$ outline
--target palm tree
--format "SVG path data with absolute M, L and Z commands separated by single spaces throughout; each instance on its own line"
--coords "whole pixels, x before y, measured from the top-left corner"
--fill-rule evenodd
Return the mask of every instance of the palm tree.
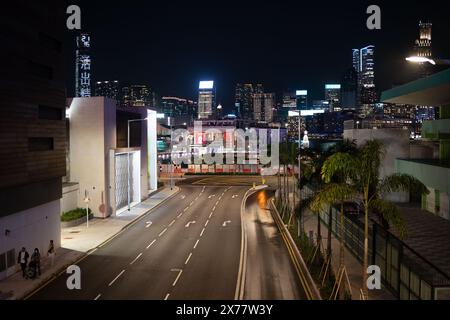
M 359 197 L 364 209 L 364 252 L 362 276 L 363 274 L 362 288 L 365 300 L 368 298 L 367 281 L 369 225 L 369 212 L 371 211 L 378 215 L 381 221 L 386 225 L 393 225 L 398 231 L 402 238 L 406 237 L 406 231 L 403 220 L 398 208 L 392 203 L 383 199 L 386 194 L 395 191 L 407 191 L 419 193 L 419 194 L 428 193 L 427 188 L 418 180 L 412 176 L 401 174 L 394 174 L 381 179 L 379 177 L 380 166 L 385 153 L 383 143 L 377 140 L 369 140 L 354 154 L 339 152 L 329 157 L 325 162 L 322 168 L 322 177 L 325 183 L 330 183 L 337 176 L 346 178 L 349 195 L 351 190 Z

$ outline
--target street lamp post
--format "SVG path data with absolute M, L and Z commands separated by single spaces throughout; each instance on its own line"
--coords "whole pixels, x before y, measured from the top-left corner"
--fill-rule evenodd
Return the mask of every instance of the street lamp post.
M 148 117 L 143 119 L 137 119 L 127 120 L 127 170 L 127 205 L 128 211 L 130 211 L 131 203 L 130 198 L 131 194 L 130 181 L 130 135 L 130 123 L 132 122 L 147 121 Z

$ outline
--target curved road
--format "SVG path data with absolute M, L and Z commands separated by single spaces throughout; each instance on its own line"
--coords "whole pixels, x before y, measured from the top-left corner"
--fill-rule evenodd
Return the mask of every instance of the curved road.
M 240 261 L 241 243 L 241 203 L 249 186 L 218 186 L 182 185 L 178 194 L 147 214 L 136 223 L 77 263 L 81 270 L 81 290 L 68 290 L 66 286 L 67 275 L 64 273 L 32 295 L 29 299 L 159 299 L 202 300 L 211 299 L 230 300 L 234 299 Z M 245 299 L 293 299 L 302 298 L 301 290 L 286 283 L 293 281 L 295 274 L 287 262 L 289 258 L 287 251 L 274 234 L 275 230 L 262 234 L 251 229 L 251 221 L 244 219 L 248 232 L 248 248 Z M 256 215 L 257 196 L 250 196 L 247 207 L 251 215 Z M 261 284 L 262 291 L 254 291 L 257 283 Z M 151 227 L 146 228 L 146 221 L 152 221 Z M 256 231 L 260 226 L 260 221 L 255 221 Z M 252 274 L 258 278 L 252 278 Z

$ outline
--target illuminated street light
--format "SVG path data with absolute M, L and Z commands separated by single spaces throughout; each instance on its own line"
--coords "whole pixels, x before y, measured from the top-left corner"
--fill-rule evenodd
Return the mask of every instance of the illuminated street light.
M 425 58 L 427 57 L 413 56 L 409 56 L 411 57 L 407 57 L 406 60 L 413 63 L 423 63 L 427 62 L 433 65 L 436 65 L 436 63 L 433 59 Z

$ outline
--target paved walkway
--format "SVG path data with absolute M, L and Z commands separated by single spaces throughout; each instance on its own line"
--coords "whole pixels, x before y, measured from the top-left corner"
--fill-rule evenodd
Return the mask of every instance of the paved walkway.
M 27 280 L 22 278 L 22 272 L 17 272 L 6 279 L 0 281 L 0 300 L 7 299 L 21 299 L 25 297 L 41 285 L 66 269 L 70 265 L 74 263 L 82 257 L 89 251 L 95 248 L 112 237 L 141 216 L 178 192 L 180 188 L 174 187 L 172 191 L 167 187 L 152 195 L 146 200 L 132 208 L 129 212 L 126 211 L 116 217 L 112 217 L 105 219 L 96 219 L 90 220 L 88 229 L 85 224 L 74 227 L 61 229 L 61 248 L 56 249 L 56 254 L 53 267 L 47 257 L 42 257 L 41 262 L 41 276 L 32 280 Z
M 358 300 L 361 298 L 359 294 L 362 282 L 362 265 L 352 254 L 346 247 L 344 256 L 345 264 L 352 290 L 352 300 Z M 308 211 L 304 217 L 304 228 L 308 235 L 312 230 L 314 233 L 314 237 L 316 240 L 317 234 L 317 222 L 318 216 Z M 336 275 L 339 268 L 339 252 L 340 246 L 339 239 L 332 234 L 332 263 L 334 272 Z M 395 300 L 396 298 L 382 285 L 382 290 L 371 290 L 369 293 L 369 300 Z M 322 245 L 326 250 L 328 238 L 328 228 L 322 221 L 321 225 Z

